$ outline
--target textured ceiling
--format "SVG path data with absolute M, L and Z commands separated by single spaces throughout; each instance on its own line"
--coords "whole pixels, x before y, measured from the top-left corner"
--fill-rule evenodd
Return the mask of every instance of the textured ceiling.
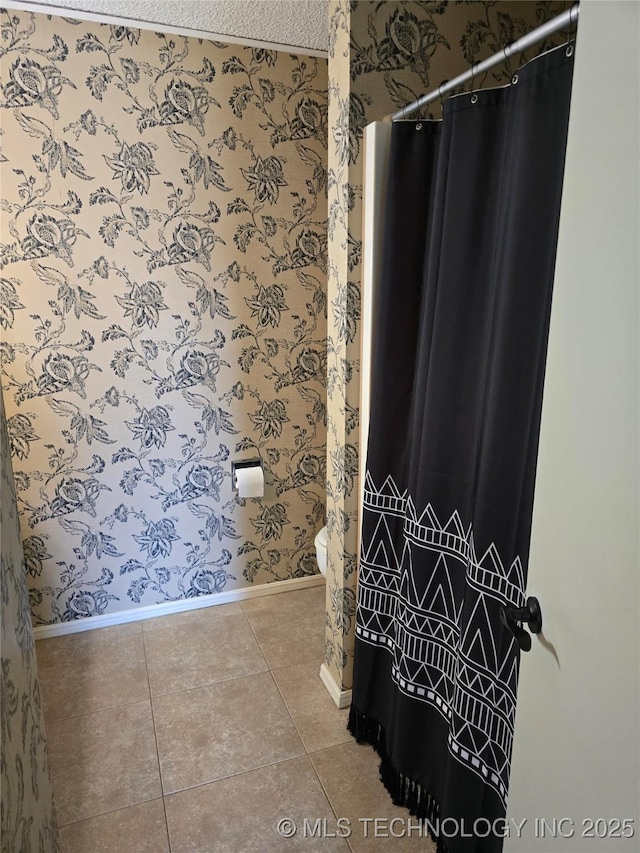
M 328 0 L 38 0 L 37 6 L 52 6 L 133 19 L 154 24 L 188 28 L 218 34 L 326 51 L 328 47 Z M 30 5 L 28 0 L 22 6 Z

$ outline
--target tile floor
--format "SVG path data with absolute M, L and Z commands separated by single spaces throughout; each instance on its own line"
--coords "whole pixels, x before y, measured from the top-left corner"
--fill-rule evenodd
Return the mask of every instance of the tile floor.
M 37 652 L 58 819 L 61 826 L 61 853 L 279 853 L 283 851 L 326 851 L 433 850 L 431 843 L 409 828 L 407 811 L 394 807 L 378 779 L 377 758 L 369 747 L 357 745 L 346 730 L 347 710 L 337 710 L 318 676 L 324 645 L 324 585 L 155 619 L 38 641 Z M 276 826 L 283 817 L 297 822 L 299 831 L 289 840 L 279 836 Z M 336 818 L 351 826 L 352 834 L 346 841 Z M 315 838 L 304 832 L 304 820 L 319 828 Z M 361 818 L 379 818 L 378 830 Z

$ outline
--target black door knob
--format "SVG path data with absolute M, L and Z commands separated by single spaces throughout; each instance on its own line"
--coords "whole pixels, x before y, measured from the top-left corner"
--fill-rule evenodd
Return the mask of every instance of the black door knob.
M 534 597 L 528 597 L 524 607 L 518 608 L 509 606 L 500 608 L 499 614 L 502 624 L 510 630 L 515 638 L 521 650 L 528 652 L 531 648 L 531 636 L 520 623 L 527 623 L 530 631 L 536 634 L 541 632 L 542 624 L 542 617 L 540 605 L 538 599 Z

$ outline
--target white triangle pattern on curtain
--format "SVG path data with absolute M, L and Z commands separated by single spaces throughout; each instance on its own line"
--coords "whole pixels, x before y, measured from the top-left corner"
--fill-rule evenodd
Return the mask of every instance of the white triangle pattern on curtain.
M 478 560 L 471 525 L 466 530 L 457 511 L 442 525 L 430 503 L 418 517 L 413 500 L 406 490 L 401 492 L 390 475 L 378 490 L 368 471 L 365 478 L 364 511 L 369 517 L 366 529 L 374 532 L 362 542 L 356 634 L 364 642 L 387 649 L 393 657 L 392 676 L 401 692 L 436 709 L 449 724 L 448 748 L 452 756 L 493 787 L 505 805 L 514 726 L 519 656 L 510 648 L 506 655 L 496 648 L 486 598 L 519 608 L 524 602 L 524 574 L 519 556 L 506 568 L 493 542 Z M 464 598 L 455 598 L 451 578 L 462 570 L 465 574 L 473 608 L 464 621 L 464 633 L 460 629 Z M 413 563 L 416 549 L 433 552 L 425 575 L 425 588 L 418 591 Z M 388 524 L 393 519 L 393 527 L 401 518 L 404 531 L 401 543 L 395 544 Z

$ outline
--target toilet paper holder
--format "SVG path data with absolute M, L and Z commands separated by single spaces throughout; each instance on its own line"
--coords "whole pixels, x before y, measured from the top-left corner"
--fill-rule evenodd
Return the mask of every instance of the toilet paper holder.
M 254 458 L 237 460 L 232 460 L 231 463 L 232 487 L 234 491 L 238 491 L 238 488 L 236 472 L 242 469 L 262 467 L 262 459 L 258 457 Z

